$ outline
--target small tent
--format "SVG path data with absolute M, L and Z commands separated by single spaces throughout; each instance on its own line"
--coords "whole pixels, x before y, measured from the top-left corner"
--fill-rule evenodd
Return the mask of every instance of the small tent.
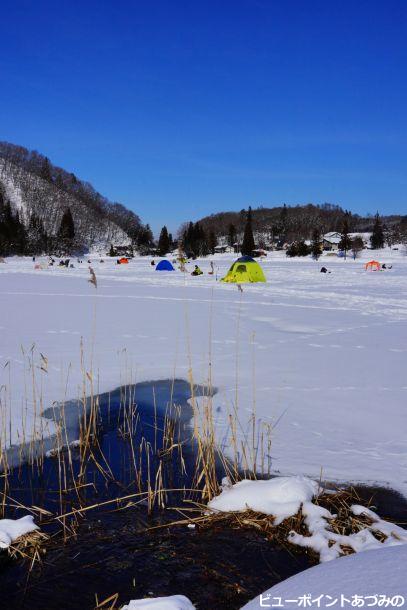
M 231 283 L 243 283 L 266 282 L 266 279 L 263 271 L 259 263 L 249 256 L 242 256 L 233 263 L 225 277 L 221 279 L 221 281 Z
M 123 258 L 120 258 L 118 262 L 120 263 L 118 264 L 128 264 L 129 262 L 127 258 L 125 257 L 121 257 Z
M 374 260 L 367 262 L 365 265 L 365 270 L 369 270 L 374 271 L 380 270 L 381 266 L 379 262 Z
M 163 260 L 161 260 L 157 265 L 155 269 L 157 271 L 174 271 L 174 268 L 170 261 L 169 261 L 165 259 Z

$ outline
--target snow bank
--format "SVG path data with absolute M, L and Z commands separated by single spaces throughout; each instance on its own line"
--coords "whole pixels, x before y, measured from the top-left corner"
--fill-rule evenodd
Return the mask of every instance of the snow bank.
M 311 607 L 317 608 L 372 607 L 404 607 L 407 597 L 407 546 L 371 551 L 345 557 L 310 568 L 276 585 L 244 606 L 243 610 L 253 610 L 276 607 L 284 608 Z
M 121 610 L 142 610 L 146 609 L 150 610 L 195 610 L 195 608 L 187 597 L 180 595 L 173 595 L 175 596 L 153 598 L 134 600 L 130 601 L 128 605 L 123 606 Z
M 249 509 L 276 517 L 273 524 L 277 525 L 287 518 L 296 514 L 300 509 L 302 503 L 309 501 L 318 494 L 319 484 L 308 478 L 300 476 L 293 477 L 278 477 L 267 480 L 243 480 L 232 486 L 224 480 L 221 494 L 210 501 L 208 506 L 211 510 L 225 512 L 244 511 Z
M 33 520 L 33 516 L 28 515 L 16 520 L 8 519 L 0 519 L 0 549 L 7 549 L 15 540 L 24 535 L 39 529 Z
M 352 505 L 351 512 L 356 516 L 366 516 L 372 523 L 351 535 L 337 534 L 329 524 L 336 516 L 327 509 L 312 502 L 319 492 L 319 483 L 305 477 L 297 476 L 295 477 L 278 477 L 268 480 L 244 480 L 234 485 L 224 482 L 221 494 L 209 502 L 208 506 L 212 511 L 229 512 L 251 510 L 274 516 L 274 526 L 279 525 L 283 520 L 296 515 L 301 509 L 309 535 L 305 536 L 291 530 L 287 539 L 293 544 L 310 549 L 318 554 L 322 563 L 343 556 L 345 547 L 357 552 L 397 545 L 407 544 L 407 531 L 396 525 L 383 520 L 374 512 L 360 505 Z M 381 535 L 379 540 L 375 535 Z

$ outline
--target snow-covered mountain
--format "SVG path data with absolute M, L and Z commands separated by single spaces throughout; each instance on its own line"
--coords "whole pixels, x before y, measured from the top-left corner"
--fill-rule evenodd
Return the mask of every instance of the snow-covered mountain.
M 135 241 L 142 226 L 138 216 L 118 203 L 112 203 L 95 191 L 91 185 L 78 179 L 75 175 L 52 165 L 47 158 L 36 152 L 4 142 L 0 142 L 0 191 L 5 201 L 9 201 L 13 212 L 18 212 L 20 220 L 27 228 L 33 215 L 41 220 L 47 235 L 56 236 L 64 213 L 69 207 L 73 217 L 75 228 L 75 240 L 85 248 L 107 247 L 112 243 L 116 245 L 127 245 Z

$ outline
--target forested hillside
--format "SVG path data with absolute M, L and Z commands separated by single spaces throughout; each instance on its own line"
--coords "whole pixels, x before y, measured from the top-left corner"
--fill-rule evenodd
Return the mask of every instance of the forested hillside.
M 0 142 L 0 210 L 1 216 L 0 239 L 3 243 L 3 253 L 20 253 L 21 247 L 16 246 L 13 232 L 16 226 L 20 224 L 20 233 L 25 231 L 31 240 L 43 242 L 45 235 L 48 245 L 58 239 L 64 214 L 69 210 L 73 220 L 74 244 L 76 249 L 88 249 L 94 247 L 106 247 L 110 244 L 141 246 L 145 237 L 146 229 L 137 215 L 120 204 L 111 202 L 95 190 L 92 185 L 77 178 L 74 174 L 54 165 L 45 157 L 37 152 L 5 142 Z
M 253 231 L 258 240 L 273 241 L 279 237 L 290 243 L 295 240 L 304 239 L 310 239 L 315 228 L 321 234 L 333 231 L 341 232 L 346 212 L 340 206 L 329 204 L 320 205 L 308 204 L 307 205 L 289 206 L 284 205 L 271 208 L 260 207 L 252 210 L 252 221 Z M 243 234 L 246 221 L 246 211 L 242 210 L 238 212 L 221 212 L 202 218 L 198 223 L 207 234 L 214 232 L 218 239 L 222 237 L 232 240 L 234 236 Z M 374 220 L 374 216 L 363 217 L 356 214 L 352 214 L 348 212 L 347 216 L 350 232 L 368 232 L 372 230 Z M 382 221 L 388 231 L 393 231 L 399 226 L 402 216 L 383 216 Z

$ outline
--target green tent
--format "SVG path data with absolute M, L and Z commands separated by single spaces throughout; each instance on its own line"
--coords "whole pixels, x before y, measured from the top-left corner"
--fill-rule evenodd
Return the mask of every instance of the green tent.
M 243 283 L 266 282 L 266 279 L 263 271 L 260 265 L 254 259 L 249 256 L 243 256 L 235 261 L 224 278 L 220 281 L 231 283 Z

